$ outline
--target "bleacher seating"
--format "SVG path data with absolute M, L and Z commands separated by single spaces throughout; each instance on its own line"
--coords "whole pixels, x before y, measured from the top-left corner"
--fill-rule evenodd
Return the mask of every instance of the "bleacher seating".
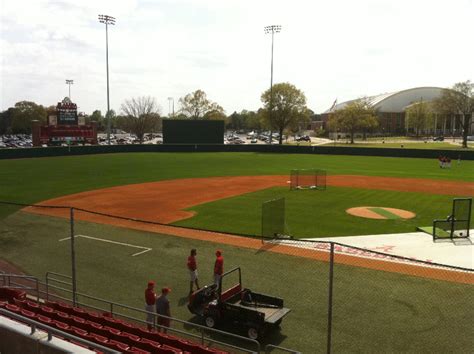
M 30 318 L 65 332 L 104 346 L 127 353 L 150 353 L 173 354 L 187 353 L 208 354 L 223 354 L 227 352 L 211 348 L 173 335 L 150 331 L 144 328 L 120 319 L 114 318 L 108 313 L 101 314 L 93 312 L 61 302 L 49 301 L 41 305 L 29 300 L 20 292 L 4 292 L 2 294 L 8 294 L 8 303 L 3 303 L 1 307 L 25 317 Z

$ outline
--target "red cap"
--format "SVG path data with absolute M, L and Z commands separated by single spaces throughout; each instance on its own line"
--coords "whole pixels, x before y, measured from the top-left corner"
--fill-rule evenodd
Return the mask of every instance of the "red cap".
M 155 284 L 155 282 L 153 281 L 149 281 L 148 283 L 148 287 L 153 287 Z
M 167 287 L 163 287 L 162 289 L 162 293 L 165 294 L 169 293 L 170 291 L 171 293 L 171 288 Z
M 221 250 L 217 250 L 216 252 L 216 256 L 220 256 L 222 254 Z

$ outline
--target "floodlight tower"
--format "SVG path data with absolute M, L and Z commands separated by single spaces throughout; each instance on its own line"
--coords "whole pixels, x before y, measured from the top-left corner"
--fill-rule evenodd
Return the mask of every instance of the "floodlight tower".
M 271 33 L 272 38 L 271 45 L 271 75 L 270 96 L 270 108 L 269 112 L 270 118 L 270 133 L 269 142 L 271 145 L 272 141 L 272 129 L 271 124 L 272 120 L 273 100 L 273 89 L 272 91 L 273 84 L 273 57 L 274 39 L 274 35 L 275 33 L 279 33 L 281 30 L 281 25 L 271 25 L 269 26 L 265 26 L 264 28 L 265 34 L 267 34 Z
M 108 25 L 115 25 L 115 18 L 111 16 L 107 15 L 98 15 L 99 21 L 100 23 L 104 23 L 105 24 L 106 32 L 106 62 L 107 84 L 107 114 L 106 112 L 107 120 L 107 140 L 109 146 L 110 144 L 110 138 L 111 124 L 109 112 L 110 112 L 109 89 L 109 76 L 108 53 Z
M 175 113 L 174 104 L 174 98 L 172 97 L 168 97 L 169 105 L 169 116 L 174 117 Z M 172 116 L 171 115 L 171 104 L 172 106 Z
M 65 80 L 66 83 L 69 87 L 69 94 L 68 96 L 71 101 L 71 86 L 74 82 L 72 81 L 74 80 L 68 79 Z

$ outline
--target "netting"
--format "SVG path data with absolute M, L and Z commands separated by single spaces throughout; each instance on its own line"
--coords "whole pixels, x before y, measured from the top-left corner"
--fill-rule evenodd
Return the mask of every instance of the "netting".
M 285 198 L 281 198 L 277 199 L 271 200 L 262 203 L 262 211 L 261 234 L 262 238 L 274 238 L 283 236 L 285 233 Z
M 309 189 L 326 190 L 326 171 L 319 169 L 295 169 L 290 172 L 290 190 L 299 189 Z

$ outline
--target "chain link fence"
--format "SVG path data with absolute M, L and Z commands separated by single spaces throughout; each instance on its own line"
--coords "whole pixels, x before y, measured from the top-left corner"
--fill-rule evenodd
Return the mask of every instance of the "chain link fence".
M 0 203 L 0 240 L 2 258 L 20 264 L 24 273 L 41 276 L 51 271 L 72 276 L 72 293 L 83 292 L 137 307 L 142 306 L 144 285 L 150 277 L 162 286 L 171 286 L 172 316 L 202 325 L 201 319 L 189 313 L 186 307 L 190 282 L 184 263 L 190 249 L 197 245 L 201 287 L 211 281 L 210 271 L 217 242 L 226 258 L 226 270 L 238 265 L 243 269 L 242 282 L 244 287 L 284 299 L 284 306 L 292 309 L 279 328 L 269 331 L 261 339 L 262 348 L 269 344 L 289 348 L 306 353 L 355 352 L 471 353 L 474 346 L 474 335 L 471 324 L 474 313 L 474 271 L 470 269 L 420 261 L 333 242 L 280 239 L 242 238 L 211 232 L 177 227 L 64 207 L 45 207 Z M 185 324 L 175 321 L 171 325 L 178 330 L 194 331 Z M 232 324 L 223 324 L 222 329 L 245 334 Z M 80 301 L 88 302 L 83 296 Z

